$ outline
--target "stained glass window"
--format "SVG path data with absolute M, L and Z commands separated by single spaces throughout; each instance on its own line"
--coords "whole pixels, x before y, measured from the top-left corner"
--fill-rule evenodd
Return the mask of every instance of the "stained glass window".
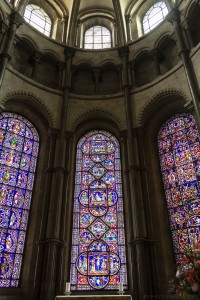
M 146 13 L 143 19 L 143 29 L 144 33 L 147 33 L 156 27 L 165 17 L 168 13 L 168 9 L 165 3 L 166 2 L 161 1 L 156 3 L 146 12 Z
M 195 242 L 200 242 L 200 161 L 200 148 L 199 137 L 195 120 L 193 115 L 181 114 L 172 118 L 163 125 L 159 133 L 158 142 L 161 168 L 167 203 L 168 210 L 171 229 L 174 248 L 175 253 L 178 261 L 181 254 L 185 252 L 188 248 L 192 247 Z
M 106 27 L 98 26 L 94 26 L 86 30 L 84 37 L 84 48 L 87 49 L 96 49 L 111 48 L 111 33 Z
M 49 17 L 45 11 L 41 8 L 38 6 L 34 4 L 30 4 L 26 6 L 24 14 L 24 19 L 31 25 L 39 31 L 47 36 L 50 36 L 52 23 Z
M 101 289 L 114 290 L 118 289 L 119 282 L 123 282 L 125 290 L 127 287 L 127 277 L 126 256 L 124 226 L 123 199 L 121 173 L 119 144 L 116 138 L 108 132 L 96 130 L 88 133 L 79 142 L 77 148 L 76 175 L 73 218 L 72 246 L 71 259 L 71 282 L 72 290 L 99 290 Z
M 25 240 L 32 192 L 39 142 L 38 134 L 32 124 L 22 116 L 11 113 L 3 113 L 0 117 L 0 287 L 18 287 L 20 275 Z

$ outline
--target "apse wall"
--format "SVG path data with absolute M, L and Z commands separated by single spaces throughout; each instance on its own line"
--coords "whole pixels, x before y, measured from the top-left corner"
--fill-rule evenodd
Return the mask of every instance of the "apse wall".
M 172 24 L 165 21 L 149 33 L 137 39 L 134 25 L 136 21 L 136 15 L 132 25 L 132 35 L 134 39 L 125 45 L 129 52 L 129 77 L 132 123 L 134 133 L 139 128 L 144 129 L 144 139 L 146 147 L 144 155 L 147 168 L 150 195 L 149 202 L 150 209 L 148 218 L 152 220 L 153 226 L 153 234 L 156 241 L 157 257 L 157 266 L 160 289 L 163 293 L 167 290 L 167 281 L 173 277 L 174 271 L 174 259 L 167 213 L 158 160 L 157 135 L 160 127 L 165 120 L 175 113 L 187 111 L 185 105 L 191 101 L 191 96 L 182 62 L 178 50 Z M 63 75 L 66 66 L 65 59 L 66 44 L 61 42 L 61 34 L 54 40 L 43 35 L 26 23 L 18 28 L 15 47 L 4 77 L 0 97 L 0 102 L 4 107 L 14 111 L 19 109 L 13 99 L 20 99 L 32 112 L 34 121 L 34 113 L 37 106 L 41 115 L 45 115 L 54 129 L 59 131 L 64 87 Z M 67 131 L 78 135 L 82 123 L 87 128 L 86 123 L 96 118 L 114 123 L 118 131 L 118 136 L 127 129 L 122 68 L 122 60 L 119 54 L 121 46 L 105 50 L 87 50 L 71 47 L 75 51 L 72 59 L 71 84 L 69 95 L 66 130 Z M 199 39 L 195 36 L 196 45 L 191 45 L 184 22 L 187 18 L 191 19 L 194 12 L 193 5 L 200 5 L 195 1 L 182 1 L 179 8 L 181 12 L 181 21 L 184 39 L 187 46 L 198 85 L 200 85 L 200 65 L 199 61 L 200 49 Z M 9 16 L 11 12 L 11 6 L 5 1 L 1 1 L 0 6 L 3 22 L 9 26 Z M 5 41 L 5 36 L 0 36 L 2 45 Z M 125 211 L 128 215 L 128 207 Z M 47 126 L 45 121 L 43 127 Z

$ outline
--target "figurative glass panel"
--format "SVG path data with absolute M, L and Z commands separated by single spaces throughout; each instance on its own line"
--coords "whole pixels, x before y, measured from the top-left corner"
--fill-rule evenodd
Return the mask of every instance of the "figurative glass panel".
M 171 229 L 174 249 L 175 254 L 178 260 L 181 254 L 183 254 L 188 248 L 192 248 L 194 243 L 200 242 L 200 146 L 199 137 L 195 120 L 193 115 L 185 114 L 180 114 L 172 118 L 163 125 L 159 133 L 158 139 L 158 143 L 160 158 L 160 162 L 164 186 L 168 210 Z
M 18 287 L 23 256 L 23 252 L 25 240 L 32 192 L 39 142 L 38 134 L 32 124 L 22 116 L 11 113 L 3 113 L 0 117 L 0 287 Z
M 143 32 L 146 33 L 147 33 L 153 29 L 161 22 L 162 22 L 168 13 L 168 9 L 165 3 L 166 2 L 161 1 L 156 3 L 146 12 L 146 13 L 143 19 Z
M 47 36 L 51 36 L 50 35 L 52 23 L 49 17 L 45 11 L 41 8 L 38 6 L 34 4 L 29 4 L 28 6 L 27 4 L 24 14 L 24 19 L 31 25 L 39 31 Z
M 96 49 L 111 48 L 111 33 L 106 27 L 98 26 L 94 26 L 86 30 L 84 38 L 84 48 L 87 49 Z
M 70 281 L 72 290 L 98 290 L 103 289 L 110 290 L 114 290 L 118 289 L 119 282 L 123 282 L 125 290 L 127 287 L 127 278 L 126 255 L 124 224 L 123 201 L 121 173 L 120 154 L 119 144 L 116 138 L 109 133 L 105 131 L 96 130 L 88 133 L 79 142 L 77 148 L 76 173 L 74 201 L 72 241 L 71 264 L 71 277 Z

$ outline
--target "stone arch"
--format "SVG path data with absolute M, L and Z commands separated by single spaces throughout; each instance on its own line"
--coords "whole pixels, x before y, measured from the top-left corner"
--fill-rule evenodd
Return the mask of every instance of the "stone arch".
M 53 115 L 48 108 L 41 99 L 34 94 L 33 93 L 21 90 L 16 90 L 4 96 L 5 97 L 1 99 L 0 104 L 3 108 L 4 109 L 6 109 L 8 105 L 9 102 L 12 102 L 13 98 L 17 104 L 17 102 L 19 102 L 24 103 L 22 104 L 28 106 L 32 107 L 42 115 L 44 119 L 48 122 L 50 128 L 55 126 L 55 120 L 53 116 Z
M 191 1 L 191 3 L 187 8 L 185 14 L 186 19 L 188 24 L 187 25 L 189 28 L 191 37 L 190 40 L 191 46 L 194 47 L 200 42 L 200 21 L 199 17 L 200 13 L 200 6 L 199 2 L 195 1 Z
M 184 107 L 185 104 L 191 100 L 185 95 L 183 91 L 176 89 L 164 89 L 166 90 L 162 90 L 155 95 L 148 101 L 139 114 L 138 121 L 138 125 L 136 126 L 143 127 L 150 117 L 151 115 L 155 113 L 155 111 L 160 109 L 160 108 L 170 104 L 172 107 L 172 103 L 174 103 L 174 110 L 175 108 L 178 110 L 177 104 L 182 103 L 180 110 L 186 110 Z M 177 103 L 176 98 L 180 98 L 178 102 Z

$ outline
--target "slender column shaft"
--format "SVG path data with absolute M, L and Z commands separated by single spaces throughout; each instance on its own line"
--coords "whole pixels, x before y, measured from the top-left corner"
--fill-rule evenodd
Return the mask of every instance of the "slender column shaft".
M 18 13 L 18 14 L 22 15 L 26 6 L 27 6 L 30 0 L 20 0 L 17 6 L 16 10 Z
M 9 27 L 7 39 L 5 43 L 5 46 L 3 50 L 2 57 L 0 64 L 0 90 L 1 88 L 5 72 L 7 65 L 12 53 L 13 48 L 15 41 L 15 37 L 17 28 L 22 24 L 23 24 L 23 18 L 17 12 L 13 12 L 10 16 L 10 29 Z
M 152 50 L 150 54 L 151 54 L 154 64 L 155 76 L 156 77 L 160 75 L 161 74 L 160 69 L 160 63 L 159 65 L 160 58 L 160 54 L 158 50 L 158 48 L 157 50 L 156 48 Z
M 151 270 L 149 252 L 149 240 L 146 228 L 147 227 L 144 208 L 144 196 L 142 188 L 141 177 L 141 169 L 140 160 L 138 156 L 138 144 L 137 137 L 134 135 L 132 127 L 132 112 L 130 100 L 130 89 L 128 73 L 128 54 L 129 52 L 128 47 L 125 46 L 119 49 L 119 53 L 121 57 L 122 62 L 123 78 L 123 83 L 125 103 L 127 130 L 128 159 L 128 172 L 130 191 L 130 200 L 131 206 L 132 222 L 133 220 L 132 226 L 133 234 L 134 238 L 132 242 L 132 256 L 134 261 L 133 272 L 133 276 L 137 281 L 134 292 L 137 294 L 137 299 L 141 300 L 144 299 L 145 295 L 150 295 L 152 292 L 151 284 L 152 286 Z
M 55 153 L 57 136 L 57 132 L 54 128 L 50 128 L 49 133 L 49 156 L 47 174 L 46 178 L 46 182 L 44 190 L 44 203 L 42 209 L 42 217 L 41 222 L 39 226 L 40 227 L 39 240 L 37 244 L 38 248 L 37 249 L 36 259 L 35 270 L 34 276 L 33 291 L 31 295 L 31 300 L 39 299 L 39 295 L 42 281 L 42 271 L 44 264 L 44 254 L 46 242 L 45 240 L 47 227 L 48 215 L 47 211 L 48 212 L 50 201 L 49 202 L 51 190 L 49 187 L 53 184 L 52 183 L 54 169 L 54 165 Z
M 126 42 L 125 36 L 125 32 L 124 27 L 122 14 L 121 10 L 121 6 L 119 0 L 112 0 L 115 13 L 116 17 L 116 21 L 118 33 L 118 37 L 119 45 L 124 45 Z
M 191 28 L 189 24 L 189 20 L 187 19 L 185 19 L 182 25 L 183 25 L 183 27 L 186 33 L 186 36 L 188 40 L 190 48 L 193 48 L 194 46 L 194 40 L 192 36 L 192 33 Z
M 191 96 L 193 103 L 197 126 L 200 133 L 200 113 L 199 94 L 198 89 L 199 89 L 195 74 L 192 67 L 192 63 L 189 57 L 187 49 L 185 47 L 182 30 L 180 23 L 180 13 L 178 9 L 174 8 L 171 12 L 168 18 L 168 19 L 173 25 L 175 33 L 178 50 L 183 64 L 186 77 L 191 95 Z
M 131 19 L 130 14 L 129 14 L 125 16 L 126 24 L 127 38 L 127 40 L 128 42 L 132 40 L 131 36 L 131 32 L 130 27 Z
M 6 24 L 2 21 L 0 23 L 0 55 L 3 49 L 5 34 L 8 30 L 8 28 Z
M 57 263 L 58 261 L 59 247 L 62 246 L 63 241 L 60 240 L 60 230 L 61 224 L 60 222 L 62 213 L 63 193 L 64 184 L 65 164 L 65 145 L 66 143 L 65 136 L 67 117 L 69 94 L 69 89 L 71 85 L 71 68 L 72 58 L 75 50 L 66 46 L 65 51 L 66 62 L 64 87 L 63 100 L 61 109 L 60 126 L 60 133 L 58 146 L 57 153 L 57 165 L 54 169 L 54 177 L 53 179 L 54 183 L 51 188 L 51 210 L 49 214 L 49 218 L 47 234 L 48 247 L 47 250 L 46 259 L 49 263 L 47 264 L 46 271 L 46 277 L 44 290 L 45 300 L 53 300 L 55 296 L 56 286 L 56 278 L 58 267 Z
M 31 76 L 31 78 L 36 79 L 37 77 L 38 69 L 42 55 L 40 52 L 37 51 L 36 50 L 31 58 L 33 66 Z
M 75 44 L 76 38 L 77 24 L 78 20 L 77 19 L 79 11 L 80 4 L 80 0 L 74 0 L 71 14 L 69 30 L 68 35 L 68 45 L 70 46 L 74 46 Z
M 62 17 L 64 18 L 62 20 L 63 26 L 63 31 L 62 42 L 65 43 L 66 43 L 67 39 L 67 30 L 69 17 L 66 15 Z

